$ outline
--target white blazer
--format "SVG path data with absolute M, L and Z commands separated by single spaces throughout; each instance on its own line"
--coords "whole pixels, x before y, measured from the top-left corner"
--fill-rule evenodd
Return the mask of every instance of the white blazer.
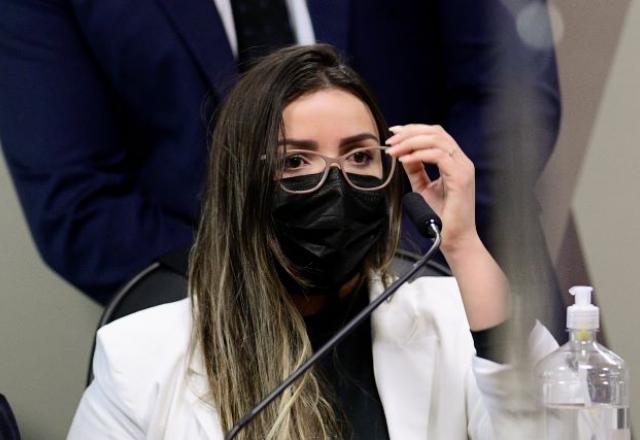
M 371 317 L 374 373 L 391 440 L 446 440 L 515 438 L 505 433 L 514 419 L 514 407 L 506 408 L 512 384 L 507 378 L 514 373 L 509 367 L 476 357 L 471 335 L 456 281 L 450 277 L 423 277 L 400 288 L 390 301 L 383 303 Z M 93 365 L 95 379 L 83 395 L 68 435 L 68 440 L 104 439 L 195 440 L 222 440 L 224 436 L 215 407 L 204 399 L 209 389 L 201 355 L 197 350 L 191 357 L 189 350 L 192 330 L 191 301 L 186 299 L 139 312 L 115 321 L 99 330 Z M 556 348 L 556 341 L 539 322 L 530 335 L 531 358 L 537 360 Z M 371 297 L 381 294 L 382 284 L 375 279 L 370 287 Z

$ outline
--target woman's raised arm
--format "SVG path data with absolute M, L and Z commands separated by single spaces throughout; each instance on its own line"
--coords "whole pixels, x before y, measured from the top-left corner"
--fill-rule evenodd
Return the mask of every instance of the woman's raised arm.
M 471 331 L 483 330 L 500 324 L 507 319 L 509 294 L 508 282 L 505 275 L 479 238 L 475 223 L 475 176 L 473 164 L 454 140 L 442 127 L 418 124 L 391 127 L 394 135 L 386 141 L 391 147 L 387 153 L 397 157 L 402 164 L 409 178 L 413 191 L 420 193 L 441 218 L 443 223 L 441 249 L 458 283 Z M 424 164 L 432 164 L 438 167 L 441 176 L 431 181 L 425 170 Z

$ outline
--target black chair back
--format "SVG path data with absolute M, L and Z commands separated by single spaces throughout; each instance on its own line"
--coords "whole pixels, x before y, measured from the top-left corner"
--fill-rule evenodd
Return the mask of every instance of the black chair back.
M 4 396 L 0 393 L 0 439 L 5 440 L 20 440 L 20 435 L 16 421 L 12 411 L 8 402 Z

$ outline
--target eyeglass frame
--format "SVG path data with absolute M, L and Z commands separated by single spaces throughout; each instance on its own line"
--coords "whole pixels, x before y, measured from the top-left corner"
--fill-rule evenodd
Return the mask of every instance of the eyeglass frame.
M 337 157 L 329 157 L 312 150 L 301 149 L 286 150 L 286 154 L 295 153 L 301 153 L 317 155 L 325 161 L 325 166 L 322 177 L 316 186 L 307 190 L 296 191 L 285 188 L 281 181 L 283 178 L 278 179 L 281 187 L 284 191 L 293 194 L 308 194 L 318 190 L 325 183 L 332 166 L 336 165 L 344 177 L 346 182 L 354 189 L 367 192 L 379 190 L 385 187 L 390 183 L 396 168 L 396 158 L 392 156 L 388 156 L 391 160 L 391 166 L 388 177 L 382 184 L 371 188 L 365 188 L 354 185 L 349 178 L 346 171 L 342 167 L 342 161 L 349 156 L 360 151 L 375 149 L 380 149 L 383 155 L 390 147 L 388 146 L 379 145 L 375 146 L 371 146 L 355 148 L 344 154 Z M 266 159 L 266 155 L 262 155 L 261 159 Z

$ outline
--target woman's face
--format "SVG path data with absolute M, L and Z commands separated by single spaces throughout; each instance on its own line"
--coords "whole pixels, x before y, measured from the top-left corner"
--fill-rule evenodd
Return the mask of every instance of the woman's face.
M 313 158 L 314 154 L 299 154 L 290 150 L 309 150 L 330 158 L 342 157 L 343 172 L 354 172 L 380 178 L 381 171 L 369 174 L 370 170 L 380 169 L 381 158 L 352 151 L 357 148 L 378 147 L 380 142 L 374 117 L 366 104 L 352 94 L 337 88 L 330 88 L 303 95 L 286 106 L 283 112 L 284 129 L 279 143 L 281 149 L 293 155 L 284 162 L 283 179 L 323 173 Z M 312 279 L 314 285 L 339 282 L 341 296 L 351 291 L 359 279 L 359 274 L 345 281 L 341 270 L 349 267 L 347 276 L 360 262 L 373 243 L 365 241 L 376 234 L 363 236 L 365 240 L 353 240 L 357 251 L 347 247 L 341 248 L 350 240 L 342 239 L 348 230 L 352 238 L 357 235 L 353 230 L 381 223 L 381 219 L 386 213 L 384 198 L 378 195 L 381 203 L 369 202 L 370 212 L 365 209 L 358 209 L 358 219 L 350 218 L 355 209 L 339 208 L 348 203 L 359 208 L 358 197 L 348 196 L 333 190 L 316 201 L 311 202 L 312 196 L 291 199 L 296 208 L 288 204 L 279 205 L 275 217 L 286 225 L 289 232 L 301 233 L 303 226 L 312 225 L 309 234 L 313 234 L 320 226 L 322 233 L 309 242 L 308 234 L 287 238 L 286 243 L 290 243 L 288 257 L 302 267 L 315 267 L 321 275 L 321 280 Z M 329 298 L 321 295 L 298 297 L 295 292 L 290 292 L 303 314 L 314 313 L 326 304 Z M 324 209 L 334 209 L 331 216 L 325 216 L 324 222 L 317 221 L 325 213 Z M 288 217 L 295 218 L 296 228 L 289 228 Z M 376 194 L 372 193 L 366 200 L 374 200 Z M 336 287 L 323 287 L 318 290 L 322 291 Z M 324 254 L 331 255 L 329 262 Z M 314 246 L 305 247 L 308 242 Z M 336 221 L 345 223 L 340 226 Z M 331 206 L 324 204 L 328 200 Z
M 286 138 L 280 140 L 287 150 L 296 149 L 309 149 L 329 157 L 338 157 L 355 148 L 376 146 L 380 145 L 380 141 L 374 118 L 368 107 L 360 99 L 345 91 L 334 88 L 330 88 L 304 95 L 295 100 L 285 107 L 283 114 L 284 131 Z

